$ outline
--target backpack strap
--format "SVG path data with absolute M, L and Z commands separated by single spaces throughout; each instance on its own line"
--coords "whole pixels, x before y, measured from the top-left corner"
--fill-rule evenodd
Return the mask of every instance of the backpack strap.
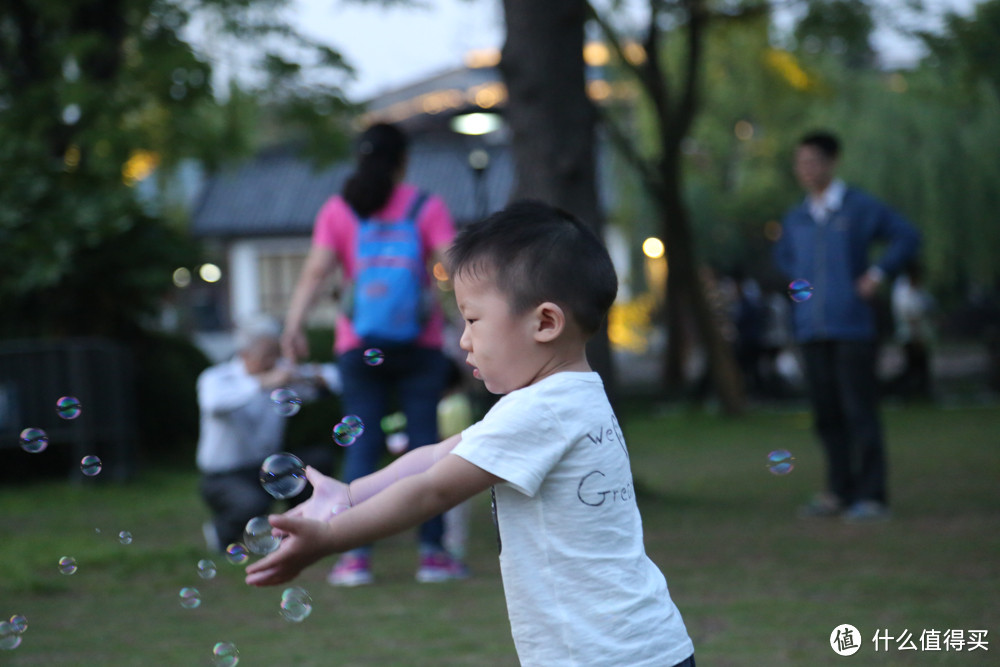
M 417 194 L 414 198 L 409 207 L 405 219 L 414 221 L 416 223 L 418 214 L 426 202 L 429 198 L 429 192 L 422 190 L 418 190 Z

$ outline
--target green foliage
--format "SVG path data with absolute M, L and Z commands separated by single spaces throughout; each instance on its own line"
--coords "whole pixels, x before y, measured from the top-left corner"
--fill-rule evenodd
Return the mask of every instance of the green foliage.
M 219 29 L 218 42 L 253 36 L 272 47 L 292 49 L 314 67 L 348 71 L 338 54 L 298 35 L 280 20 L 277 10 L 285 3 L 268 0 L 213 0 L 193 5 L 175 0 L 76 0 L 62 4 L 11 0 L 0 14 L 0 222 L 0 300 L 7 309 L 0 336 L 135 335 L 142 322 L 155 313 L 175 267 L 198 264 L 199 250 L 183 233 L 184 217 L 168 202 L 139 202 L 134 185 L 158 169 L 164 180 L 183 159 L 194 159 L 210 167 L 253 148 L 249 130 L 259 122 L 263 105 L 293 132 L 311 131 L 326 137 L 325 149 L 338 145 L 339 114 L 346 106 L 336 85 L 308 83 L 297 66 L 263 48 L 267 96 L 255 89 L 246 94 L 234 85 L 226 102 L 218 102 L 212 91 L 210 61 L 182 38 L 193 19 Z M 170 213 L 171 222 L 163 220 L 159 211 Z

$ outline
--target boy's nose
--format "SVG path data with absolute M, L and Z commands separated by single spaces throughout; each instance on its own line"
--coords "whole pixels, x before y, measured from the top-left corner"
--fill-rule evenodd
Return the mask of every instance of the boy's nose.
M 470 352 L 471 350 L 471 343 L 470 338 L 468 334 L 468 326 L 466 325 L 460 338 L 459 342 L 459 346 L 463 351 Z

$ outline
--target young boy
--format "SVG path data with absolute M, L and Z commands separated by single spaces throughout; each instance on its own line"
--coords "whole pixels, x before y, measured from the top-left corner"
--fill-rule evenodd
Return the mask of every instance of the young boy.
M 520 202 L 461 232 L 448 254 L 456 299 L 466 325 L 460 342 L 474 373 L 492 393 L 504 395 L 483 420 L 439 444 L 416 449 L 380 471 L 345 485 L 308 470 L 315 489 L 312 499 L 297 510 L 270 519 L 274 528 L 286 535 L 279 550 L 247 568 L 249 585 L 272 585 L 288 581 L 317 559 L 402 531 L 492 486 L 494 492 L 501 568 L 513 638 L 521 665 L 549 667 L 563 665 L 694 666 L 693 646 L 661 572 L 646 556 L 626 446 L 600 379 L 587 364 L 585 342 L 598 328 L 617 293 L 617 280 L 609 255 L 595 235 L 571 215 L 538 202 Z

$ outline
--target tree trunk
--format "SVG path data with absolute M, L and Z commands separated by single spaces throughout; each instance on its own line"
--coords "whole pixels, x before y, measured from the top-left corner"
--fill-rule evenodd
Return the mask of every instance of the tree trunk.
M 518 180 L 511 198 L 535 198 L 569 211 L 589 225 L 602 237 L 603 222 L 597 197 L 595 145 L 596 114 L 586 94 L 583 53 L 586 6 L 584 0 L 504 0 L 506 38 L 499 67 L 508 91 L 505 116 L 512 133 L 512 151 Z M 614 392 L 613 368 L 605 324 L 588 346 L 588 357 L 592 365 L 602 376 L 609 394 Z
M 711 308 L 700 277 L 689 216 L 682 195 L 682 179 L 677 160 L 664 160 L 661 164 L 663 190 L 660 205 L 663 214 L 662 227 L 668 259 L 667 296 L 668 302 L 667 314 L 670 339 L 664 371 L 664 383 L 682 380 L 683 368 L 671 364 L 682 364 L 689 344 L 686 317 L 691 316 L 696 339 L 704 346 L 707 359 L 709 378 L 718 395 L 723 411 L 730 415 L 740 414 L 746 405 L 742 376 L 736 363 L 730 343 L 726 340 Z M 667 384 L 668 391 L 680 385 Z

